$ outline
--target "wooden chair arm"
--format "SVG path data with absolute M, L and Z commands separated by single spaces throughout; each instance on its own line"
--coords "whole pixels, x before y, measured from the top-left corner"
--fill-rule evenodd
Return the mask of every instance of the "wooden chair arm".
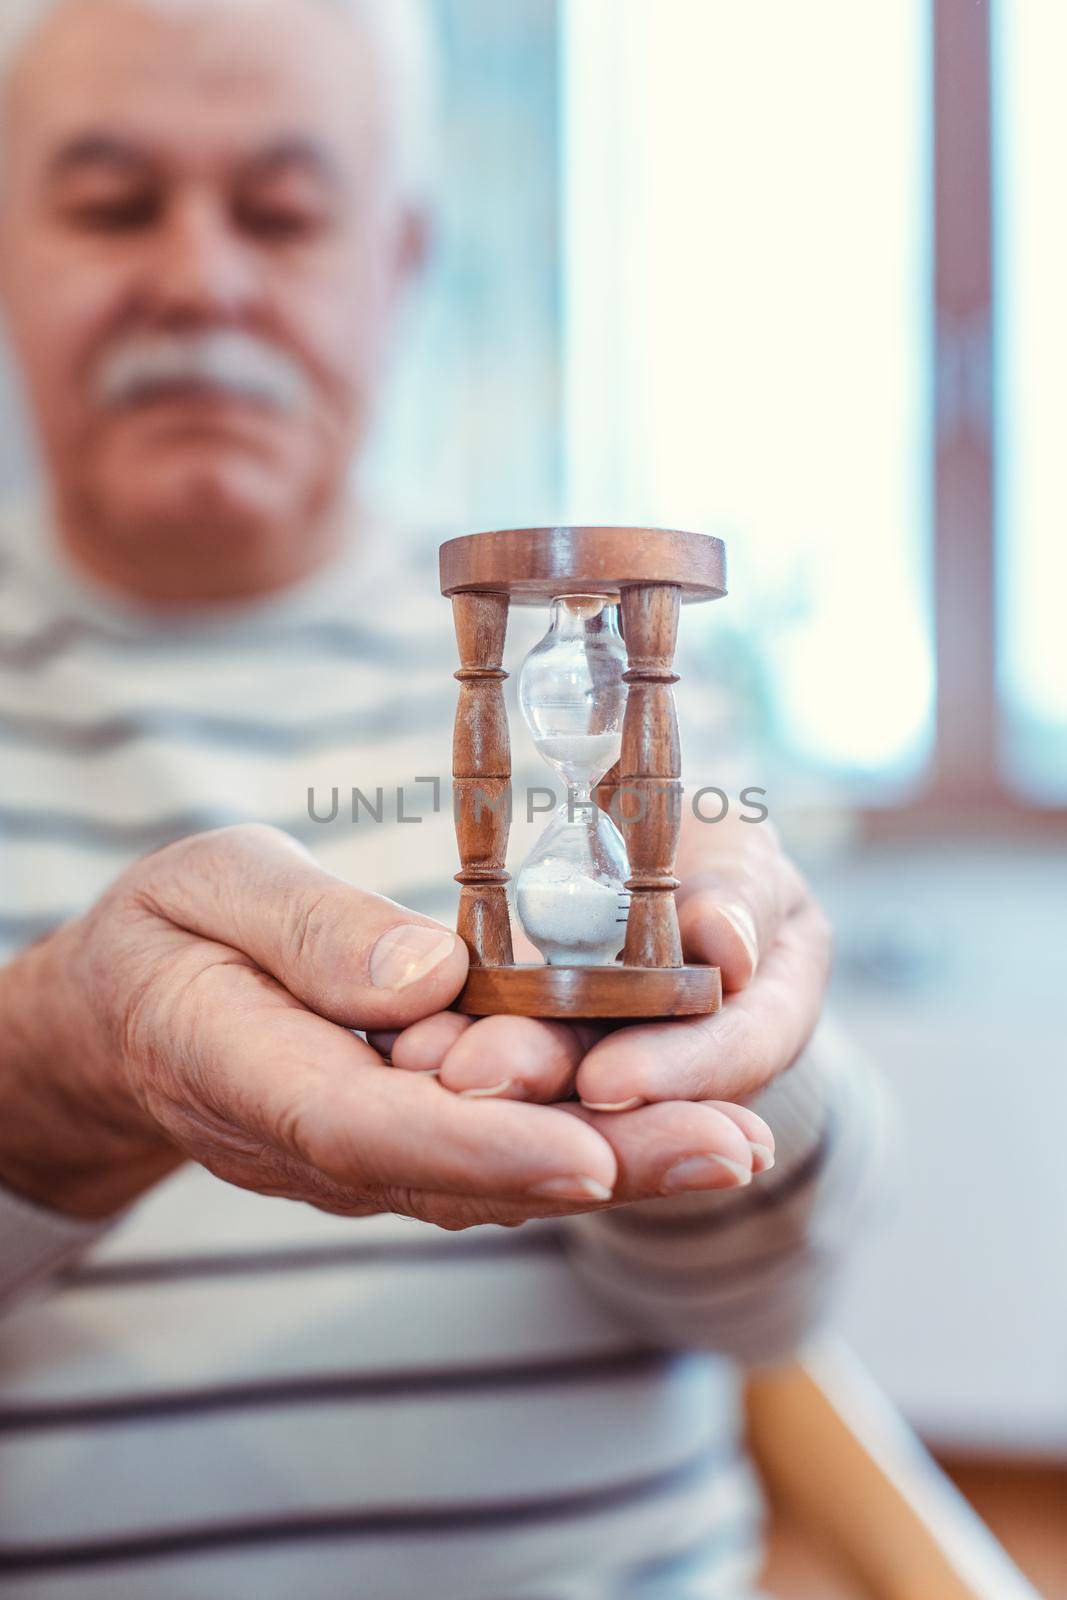
M 1040 1600 L 1038 1595 L 851 1354 L 840 1346 L 826 1344 L 789 1366 L 752 1373 L 745 1384 L 749 1443 L 770 1497 L 854 1572 L 875 1600 Z

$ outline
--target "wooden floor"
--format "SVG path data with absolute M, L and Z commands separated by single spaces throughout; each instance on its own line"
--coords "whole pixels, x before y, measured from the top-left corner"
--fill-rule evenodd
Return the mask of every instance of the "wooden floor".
M 1067 1466 L 1031 1466 L 947 1461 L 942 1464 L 1045 1600 L 1067 1600 Z M 778 1600 L 869 1600 L 855 1583 L 835 1571 L 818 1552 L 813 1551 L 797 1528 L 780 1524 L 775 1527 L 765 1577 L 767 1592 Z M 933 1600 L 933 1596 L 916 1596 L 914 1600 Z
M 1067 1464 L 1056 1466 L 1011 1466 L 946 1462 L 947 1470 L 1045 1600 L 1067 1600 Z

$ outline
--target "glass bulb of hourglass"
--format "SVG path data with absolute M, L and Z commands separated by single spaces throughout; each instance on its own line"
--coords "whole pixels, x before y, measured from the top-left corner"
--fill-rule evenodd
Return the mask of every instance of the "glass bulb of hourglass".
M 540 755 L 568 786 L 568 795 L 519 871 L 516 886 L 517 910 L 526 933 L 551 965 L 609 965 L 624 944 L 629 896 L 624 886 L 630 872 L 621 833 L 591 797 L 594 787 L 619 757 L 625 700 L 626 649 L 618 627 L 618 606 L 604 596 L 562 596 L 552 603 L 550 631 L 525 660 L 519 679 L 520 705 Z

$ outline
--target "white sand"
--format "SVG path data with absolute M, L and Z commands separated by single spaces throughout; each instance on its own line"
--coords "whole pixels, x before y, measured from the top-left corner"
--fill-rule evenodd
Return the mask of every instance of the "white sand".
M 558 863 L 545 867 L 534 866 L 520 874 L 516 897 L 517 909 L 525 932 L 551 965 L 611 965 L 625 941 L 628 898 L 621 884 L 612 884 L 577 875 L 561 879 Z
M 619 757 L 621 746 L 621 731 L 594 734 L 560 734 L 535 737 L 535 745 L 542 758 L 566 775 L 572 783 L 593 785 L 606 773 Z

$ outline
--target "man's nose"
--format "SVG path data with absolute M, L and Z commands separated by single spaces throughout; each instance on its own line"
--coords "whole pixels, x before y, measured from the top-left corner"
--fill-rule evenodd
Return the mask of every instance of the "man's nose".
M 200 321 L 240 315 L 255 298 L 260 283 L 255 253 L 235 230 L 232 219 L 218 202 L 206 196 L 192 196 L 173 205 L 159 236 L 159 247 L 152 265 L 151 294 L 162 321 Z

